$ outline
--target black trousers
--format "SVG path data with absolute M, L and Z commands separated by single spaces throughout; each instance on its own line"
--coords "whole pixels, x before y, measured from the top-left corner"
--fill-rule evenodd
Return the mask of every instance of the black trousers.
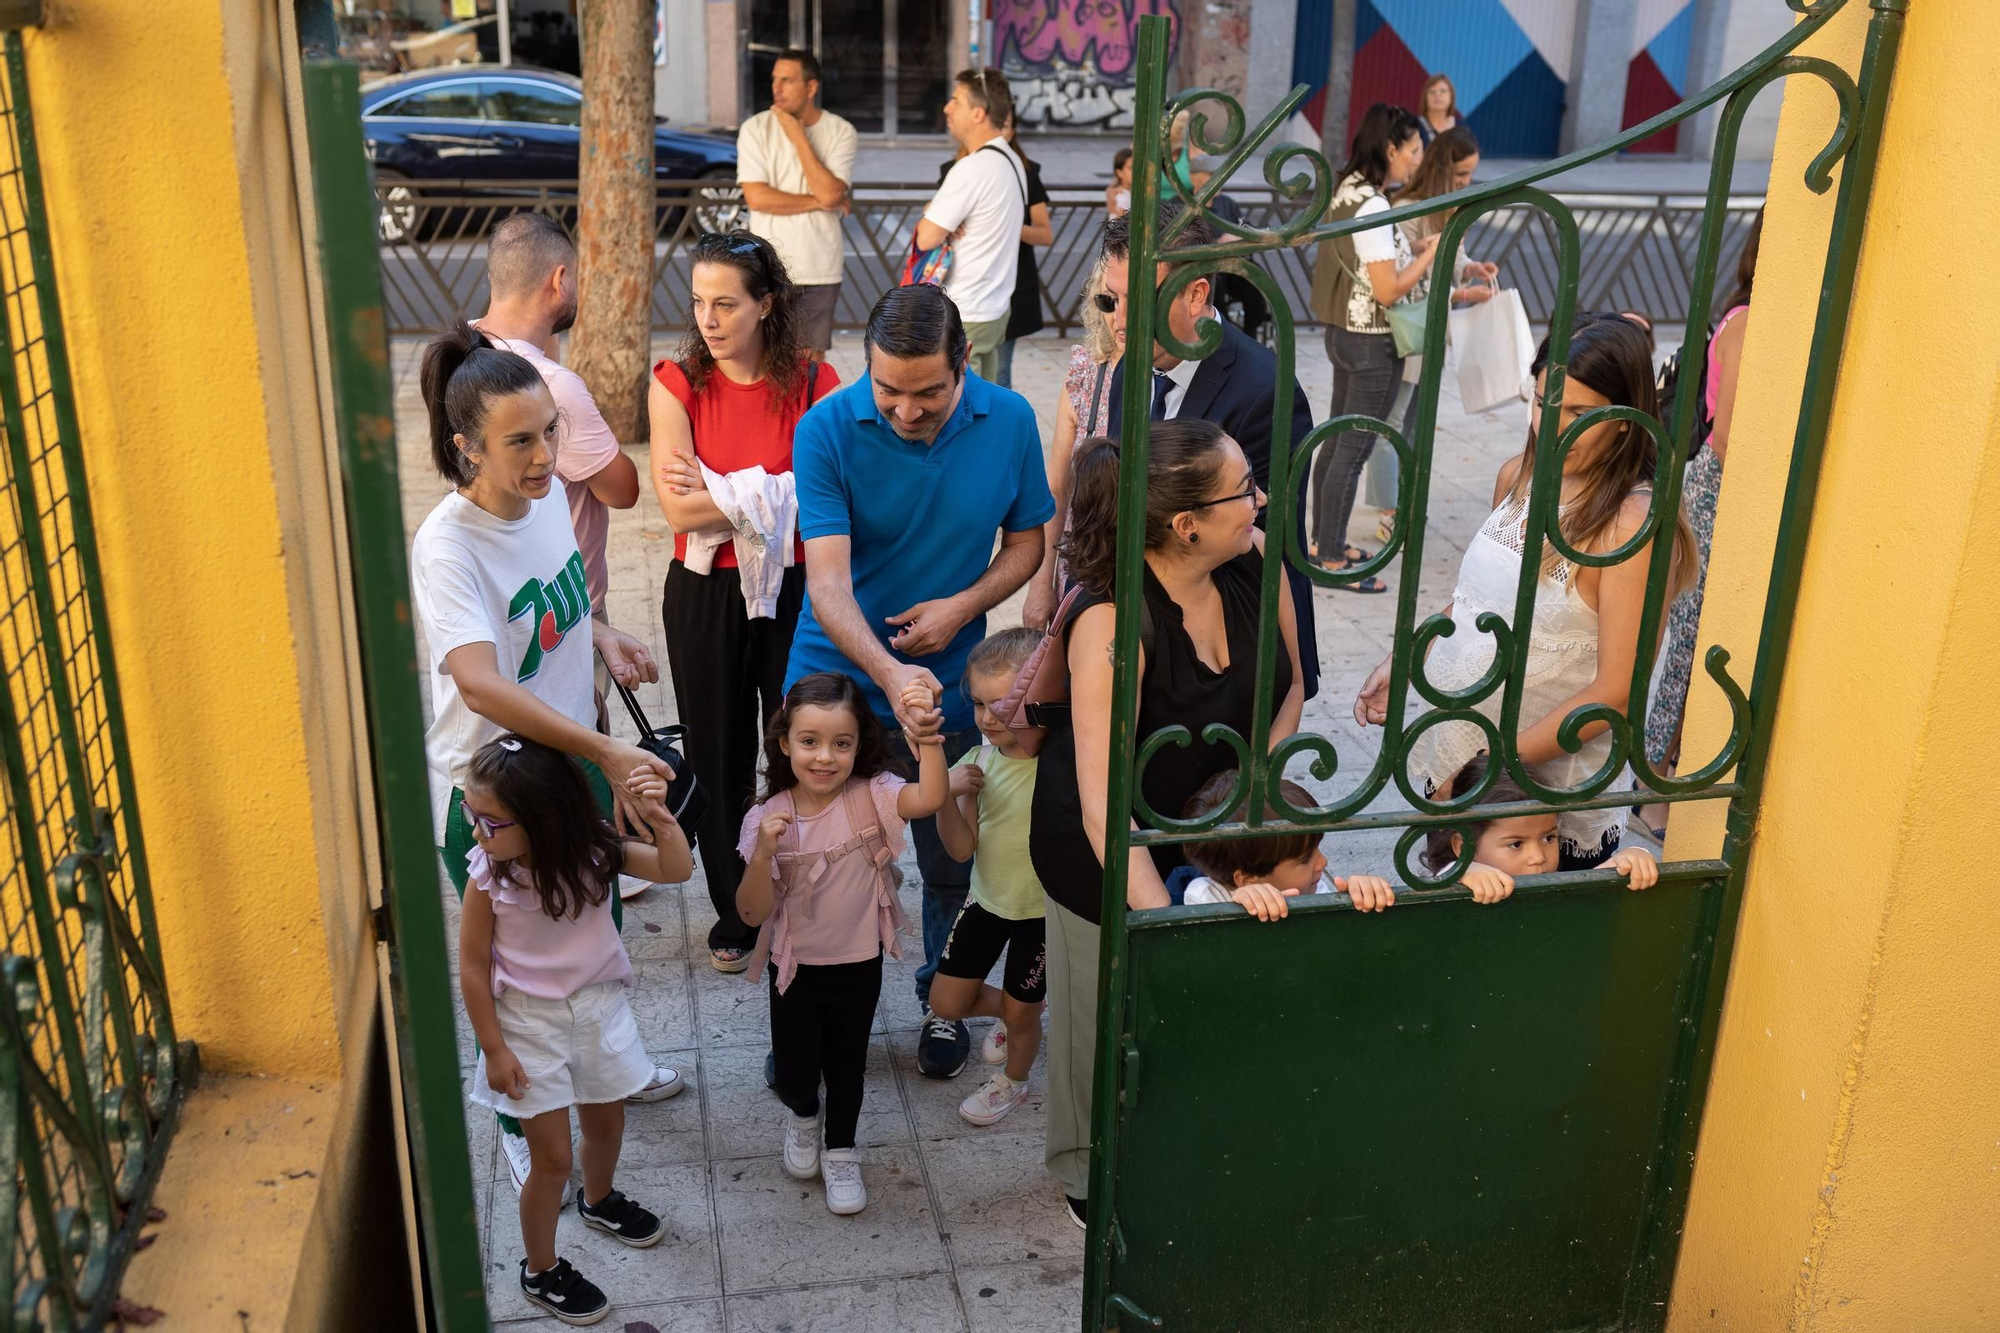
M 824 1144 L 828 1149 L 853 1148 L 862 1101 L 869 1040 L 882 984 L 882 960 L 880 954 L 863 962 L 821 966 L 799 965 L 790 986 L 780 995 L 775 964 L 769 970 L 770 1020 L 777 1092 L 782 1102 L 798 1117 L 818 1114 L 820 1084 L 825 1086 Z
M 716 568 L 706 575 L 692 573 L 678 560 L 670 566 L 663 591 L 662 618 L 671 679 L 681 719 L 687 724 L 687 758 L 709 798 L 705 815 L 691 833 L 703 867 L 718 920 L 709 933 L 709 948 L 752 948 L 757 932 L 743 922 L 734 903 L 745 866 L 736 849 L 742 820 L 753 799 L 764 728 L 782 703 L 784 676 L 806 583 L 802 565 L 786 570 L 774 618 L 748 618 L 737 568 Z

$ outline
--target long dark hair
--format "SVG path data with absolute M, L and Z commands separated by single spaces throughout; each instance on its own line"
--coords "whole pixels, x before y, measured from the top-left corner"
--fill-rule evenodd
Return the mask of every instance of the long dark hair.
M 726 233 L 704 233 L 690 250 L 690 276 L 695 265 L 723 265 L 737 270 L 752 301 L 771 299 L 770 313 L 760 322 L 763 347 L 762 371 L 775 399 L 781 403 L 803 392 L 809 377 L 795 306 L 795 290 L 781 259 L 768 241 L 740 228 Z M 715 367 L 714 359 L 692 318 L 676 358 L 695 394 L 702 390 Z
M 1405 109 L 1378 101 L 1367 109 L 1352 139 L 1349 159 L 1339 173 L 1341 179 L 1357 174 L 1379 189 L 1386 180 L 1389 153 L 1420 133 L 1417 117 Z
M 807 706 L 849 709 L 857 720 L 857 741 L 850 781 L 870 779 L 889 768 L 885 730 L 864 698 L 857 682 L 842 672 L 818 672 L 803 677 L 794 684 L 767 727 L 764 740 L 766 783 L 762 800 L 766 801 L 798 784 L 797 776 L 782 746 L 797 709 Z
M 1117 554 L 1119 457 L 1117 441 L 1101 436 L 1084 441 L 1072 462 L 1071 525 L 1058 544 L 1070 577 L 1100 595 L 1108 595 L 1113 587 Z M 1219 448 L 1226 436 L 1220 426 L 1199 419 L 1177 418 L 1151 424 L 1147 461 L 1145 550 L 1165 549 L 1174 515 L 1205 503 L 1215 480 Z
M 1429 874 L 1436 875 L 1455 864 L 1461 853 L 1452 847 L 1452 827 L 1431 829 L 1425 836 L 1425 845 L 1419 859 Z M 1451 790 L 1456 793 L 1473 789 L 1483 780 L 1490 765 L 1490 754 L 1482 751 L 1465 764 L 1451 781 Z M 1477 804 L 1484 805 L 1527 801 L 1527 795 L 1503 769 Z M 1465 840 L 1474 845 L 1494 820 L 1472 820 L 1464 829 Z
M 1723 307 L 1727 310 L 1750 303 L 1765 211 L 1761 207 L 1747 234 L 1737 263 L 1734 289 Z
M 623 863 L 623 842 L 598 809 L 580 766 L 572 756 L 511 733 L 488 743 L 472 755 L 463 786 L 487 789 L 514 815 L 531 851 L 533 862 L 527 870 L 544 912 L 553 919 L 579 917 L 585 907 L 603 904 Z
M 1650 335 L 1622 315 L 1579 315 L 1569 345 L 1568 376 L 1617 405 L 1632 407 L 1655 417 L 1658 413 Z M 1612 527 L 1624 503 L 1636 490 L 1655 484 L 1658 463 L 1657 446 L 1651 434 L 1632 422 L 1616 422 L 1619 433 L 1577 477 L 1577 495 L 1560 510 L 1558 524 L 1565 540 L 1578 551 Z M 1684 512 L 1677 508 L 1673 518 L 1673 553 L 1668 585 L 1669 599 L 1692 580 L 1696 559 L 1695 541 Z M 1532 408 L 1526 443 L 1507 499 L 1519 504 L 1527 495 L 1536 461 L 1541 412 Z M 1531 374 L 1540 375 L 1549 364 L 1550 340 L 1544 337 L 1532 362 Z M 1552 568 L 1562 558 L 1550 544 L 1544 551 L 1544 568 Z
M 477 468 L 458 446 L 454 437 L 479 438 L 492 399 L 542 385 L 540 373 L 526 360 L 512 351 L 494 346 L 482 333 L 460 318 L 426 345 L 421 364 L 420 389 L 429 417 L 432 460 L 439 474 L 456 487 L 468 486 L 477 474 Z

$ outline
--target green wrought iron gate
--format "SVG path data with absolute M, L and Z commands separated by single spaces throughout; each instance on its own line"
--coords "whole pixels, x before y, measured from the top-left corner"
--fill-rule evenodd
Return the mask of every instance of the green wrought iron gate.
M 1283 226 L 1255 231 L 1216 217 L 1206 206 L 1306 96 L 1300 87 L 1251 131 L 1234 99 L 1205 88 L 1166 98 L 1167 22 L 1141 19 L 1131 270 L 1146 275 L 1186 222 L 1157 223 L 1165 124 L 1189 108 L 1196 148 L 1224 159 L 1204 187 L 1167 186 L 1224 239 L 1178 250 L 1164 284 L 1132 283 L 1122 448 L 1116 656 L 1108 808 L 1145 819 L 1108 818 L 1084 1329 L 1245 1330 L 1655 1329 L 1663 1325 L 1761 778 L 1788 640 L 1874 164 L 1906 0 L 1875 0 L 1858 81 L 1827 60 L 1793 55 L 1846 1 L 1787 0 L 1801 20 L 1755 60 L 1690 100 L 1601 146 L 1449 197 L 1337 224 L 1323 224 L 1335 178 L 1319 153 L 1285 145 L 1267 156 L 1264 179 L 1297 207 Z M 1759 89 L 1794 74 L 1822 80 L 1839 99 L 1838 129 L 1805 174 L 1812 190 L 1839 187 L 1767 601 L 1747 692 L 1718 645 L 1701 666 L 1732 712 L 1722 751 L 1673 777 L 1652 771 L 1633 725 L 1607 706 L 1578 709 L 1564 723 L 1569 746 L 1586 723 L 1609 723 L 1612 753 L 1591 780 L 1560 790 L 1536 782 L 1516 753 L 1528 643 L 1508 627 L 1529 623 L 1544 541 L 1576 565 L 1616 565 L 1671 528 L 1694 419 L 1695 394 L 1682 392 L 1665 424 L 1627 408 L 1596 409 L 1563 430 L 1559 417 L 1577 284 L 1578 228 L 1570 209 L 1536 183 L 1630 145 L 1715 103 L 1722 106 L 1684 345 L 1704 345 L 1740 119 Z M 1561 268 L 1515 613 L 1479 622 L 1496 640 L 1496 667 L 1467 690 L 1445 691 L 1423 677 L 1424 648 L 1449 625 L 1416 617 L 1450 283 L 1433 283 L 1410 438 L 1378 419 L 1345 415 L 1288 438 L 1295 349 L 1289 307 L 1253 257 L 1456 208 L 1437 245 L 1436 271 L 1450 273 L 1471 224 L 1499 208 L 1538 209 L 1559 237 Z M 1163 308 L 1202 269 L 1231 271 L 1263 289 L 1280 321 L 1268 531 L 1284 559 L 1265 562 L 1255 713 L 1248 736 L 1203 734 L 1242 755 L 1246 823 L 1183 822 L 1142 810 L 1137 777 L 1161 745 L 1193 743 L 1185 728 L 1135 735 L 1151 329 L 1174 355 L 1197 358 L 1214 347 L 1178 344 Z M 1526 878 L 1502 909 L 1473 907 L 1454 866 L 1440 877 L 1416 874 L 1409 854 L 1428 830 L 1460 827 L 1488 784 L 1442 801 L 1425 798 L 1403 770 L 1416 735 L 1443 721 L 1471 722 L 1534 803 L 1481 806 L 1480 817 L 1627 806 L 1626 771 L 1669 802 L 1728 801 L 1727 833 L 1720 860 L 1667 865 L 1654 892 L 1633 895 L 1605 871 Z M 1284 564 L 1323 586 L 1363 578 L 1402 556 L 1387 726 L 1374 764 L 1328 805 L 1296 810 L 1276 788 L 1287 764 L 1303 757 L 1322 783 L 1339 772 L 1332 741 L 1304 733 L 1269 743 Z M 1384 919 L 1356 923 L 1345 905 L 1301 905 L 1283 928 L 1261 926 L 1231 907 L 1124 912 L 1128 848 L 1299 827 L 1332 831 L 1404 827 L 1395 856 L 1411 895 Z M 1313 452 L 1355 427 L 1377 432 L 1402 456 L 1396 535 L 1372 561 L 1337 573 L 1307 563 L 1292 517 Z M 1652 512 L 1628 544 L 1599 556 L 1569 549 L 1553 521 L 1562 457 L 1583 430 L 1618 418 L 1642 425 L 1661 452 Z M 1653 542 L 1629 710 L 1642 719 L 1664 612 L 1671 541 Z M 1363 813 L 1394 782 L 1412 811 Z M 1473 708 L 1500 692 L 1497 728 Z
M 73 399 L 20 35 L 6 33 L 0 92 L 0 550 L 0 740 L 4 740 L 4 818 L 0 820 L 0 1197 L 0 1251 L 11 1273 L 0 1329 L 98 1329 L 108 1320 L 195 1067 L 195 1048 L 177 1039 L 164 977 Z

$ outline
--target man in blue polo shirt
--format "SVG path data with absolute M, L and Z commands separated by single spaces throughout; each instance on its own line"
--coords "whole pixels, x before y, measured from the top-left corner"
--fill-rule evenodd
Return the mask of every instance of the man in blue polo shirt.
M 985 613 L 1027 582 L 1044 557 L 1043 525 L 1054 515 L 1035 414 L 1024 398 L 967 373 L 967 336 L 956 308 L 939 287 L 921 285 L 892 289 L 877 302 L 866 329 L 867 375 L 806 413 L 794 431 L 793 462 L 807 570 L 807 600 L 798 620 L 785 685 L 820 670 L 854 676 L 890 734 L 891 753 L 911 762 L 902 731 L 921 720 L 904 714 L 903 689 L 913 679 L 931 686 L 943 715 L 947 763 L 954 763 L 979 737 L 962 683 L 967 656 L 985 634 Z M 954 1077 L 966 1063 L 970 1040 L 964 1024 L 938 1019 L 928 1009 L 929 986 L 968 889 L 970 867 L 950 858 L 928 817 L 911 829 L 923 884 L 924 965 L 916 973 L 916 993 L 926 1012 L 917 1055 L 920 1071 L 932 1077 Z

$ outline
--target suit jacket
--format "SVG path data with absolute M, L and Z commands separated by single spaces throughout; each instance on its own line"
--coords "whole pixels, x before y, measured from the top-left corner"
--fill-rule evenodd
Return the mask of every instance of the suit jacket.
M 1276 354 L 1224 320 L 1222 345 L 1199 365 L 1175 417 L 1207 420 L 1219 426 L 1240 444 L 1260 487 L 1269 490 L 1273 406 L 1277 376 Z M 1295 609 L 1305 698 L 1316 695 L 1319 671 L 1311 583 L 1295 569 L 1286 568 Z M 1303 389 L 1293 381 L 1291 447 L 1295 449 L 1313 427 L 1313 415 Z M 1108 433 L 1116 437 L 1122 427 L 1123 360 L 1114 367 Z M 1306 475 L 1298 476 L 1294 510 L 1295 527 L 1304 550 Z

